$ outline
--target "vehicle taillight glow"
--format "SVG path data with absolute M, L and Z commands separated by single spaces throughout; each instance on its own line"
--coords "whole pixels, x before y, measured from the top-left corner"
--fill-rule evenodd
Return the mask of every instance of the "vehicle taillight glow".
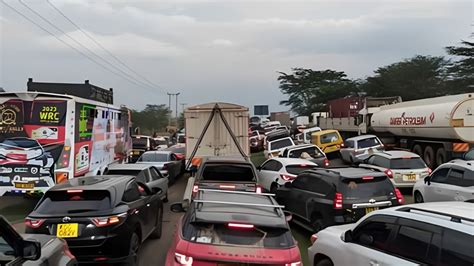
M 257 186 L 256 188 L 256 192 L 257 194 L 261 194 L 263 189 L 262 188 L 261 186 Z
M 402 194 L 398 188 L 395 188 L 395 192 L 396 196 L 397 199 L 399 204 L 404 204 L 404 198 Z
M 318 238 L 316 234 L 313 234 L 310 239 L 311 243 L 314 244 L 314 243 L 317 239 Z
M 191 257 L 186 256 L 182 254 L 178 253 L 175 252 L 175 258 L 176 262 L 177 262 L 182 265 L 192 265 L 193 263 L 193 258 Z
M 46 220 L 42 219 L 25 219 L 25 225 L 31 228 L 37 228 L 41 226 L 44 222 Z
M 119 223 L 120 221 L 120 217 L 122 217 L 126 215 L 126 213 L 121 214 L 116 216 L 105 217 L 93 218 L 92 221 L 97 227 L 103 227 L 108 226 Z
M 325 167 L 328 167 L 330 163 L 328 159 L 325 159 L 324 162 Z
M 391 169 L 387 169 L 383 172 L 390 178 L 393 178 L 393 173 Z
M 431 168 L 428 168 L 428 174 L 431 174 L 433 172 Z
M 280 174 L 281 178 L 285 181 L 290 181 L 295 179 L 297 177 L 294 175 L 284 174 Z
M 249 229 L 253 229 L 254 227 L 254 225 L 250 224 L 233 223 L 228 223 L 228 227 L 230 228 L 234 228 Z
M 333 205 L 334 209 L 342 209 L 343 205 L 343 197 L 342 193 L 336 192 L 334 198 Z
M 219 185 L 219 188 L 224 189 L 235 189 L 235 185 Z
M 198 185 L 194 185 L 192 191 L 193 193 L 197 193 L 199 190 L 199 189 Z
M 345 145 L 346 144 L 342 143 L 340 145 L 341 148 L 345 147 Z
M 365 180 L 372 180 L 375 178 L 372 176 L 363 176 L 362 179 Z
M 67 190 L 67 193 L 82 193 L 83 191 L 84 190 L 77 189 L 73 189 L 71 190 Z
M 284 265 L 286 266 L 301 266 L 302 265 L 301 261 L 299 261 L 298 262 L 288 263 Z

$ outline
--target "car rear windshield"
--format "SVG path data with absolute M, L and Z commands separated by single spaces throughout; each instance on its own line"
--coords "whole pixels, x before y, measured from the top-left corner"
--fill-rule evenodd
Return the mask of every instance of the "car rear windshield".
M 255 227 L 250 229 L 238 228 L 232 228 L 225 224 L 210 224 L 204 223 L 195 224 L 189 223 L 183 227 L 183 236 L 186 240 L 197 243 L 218 245 L 231 246 L 238 246 L 260 248 L 288 248 L 295 245 L 291 233 L 288 229 L 267 227 Z
M 390 180 L 386 176 L 374 177 L 368 177 L 370 176 L 362 178 L 349 178 L 342 180 L 339 190 L 343 195 L 344 199 L 352 200 L 367 199 L 367 200 L 373 197 L 386 196 L 394 193 L 394 188 Z
M 281 149 L 285 147 L 292 146 L 293 144 L 291 140 L 287 138 L 284 139 L 273 141 L 270 143 L 270 150 L 276 150 Z
M 244 182 L 249 181 L 255 182 L 254 173 L 250 165 L 240 164 L 205 164 L 203 169 L 202 180 L 211 181 L 244 181 Z
M 138 161 L 145 162 L 164 162 L 168 161 L 168 154 L 158 153 L 144 153 L 138 160 Z
M 313 165 L 302 164 L 299 164 L 295 165 L 290 165 L 286 166 L 286 171 L 291 174 L 296 175 L 297 175 L 306 170 L 315 168 L 315 166 Z
M 337 133 L 335 132 L 330 133 L 323 134 L 320 136 L 320 140 L 321 144 L 325 144 L 338 141 L 339 139 L 339 137 Z
M 410 158 L 403 158 L 391 159 L 390 162 L 390 168 L 393 169 L 418 169 L 427 168 L 427 167 L 423 160 L 419 157 L 412 157 Z
M 7 139 L 0 143 L 0 147 L 3 146 L 6 148 L 14 147 L 23 148 L 35 148 L 40 147 L 40 146 L 37 141 L 28 139 Z
M 107 210 L 111 208 L 110 196 L 108 191 L 98 190 L 83 191 L 71 189 L 67 191 L 48 191 L 39 205 L 37 206 L 36 211 L 41 214 L 49 214 L 53 215 L 72 214 Z
M 313 158 L 325 157 L 323 156 L 325 156 L 317 147 L 311 146 L 313 147 L 309 147 L 302 149 L 297 149 L 290 151 L 289 156 L 287 157 L 294 158 L 302 158 L 303 152 L 304 153 L 306 153 Z M 303 158 L 307 159 L 306 158 L 304 155 Z
M 358 148 L 368 148 L 376 146 L 379 146 L 381 144 L 377 138 L 373 137 L 374 138 L 370 138 L 359 140 L 358 143 Z
M 165 140 L 155 140 L 155 143 L 158 145 L 167 145 L 167 141 Z
M 147 138 L 132 138 L 132 141 L 133 147 L 138 147 L 138 148 L 142 147 L 146 147 L 148 143 L 147 140 Z

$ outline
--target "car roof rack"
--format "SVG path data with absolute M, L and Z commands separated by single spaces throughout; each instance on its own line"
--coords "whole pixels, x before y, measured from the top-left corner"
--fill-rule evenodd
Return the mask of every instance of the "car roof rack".
M 404 207 L 400 208 L 396 211 L 410 212 L 414 211 L 427 213 L 437 215 L 446 217 L 450 218 L 450 220 L 451 222 L 462 223 L 462 221 L 467 221 L 473 223 L 474 223 L 474 219 L 465 217 L 458 216 L 436 211 L 423 209 L 414 207 Z

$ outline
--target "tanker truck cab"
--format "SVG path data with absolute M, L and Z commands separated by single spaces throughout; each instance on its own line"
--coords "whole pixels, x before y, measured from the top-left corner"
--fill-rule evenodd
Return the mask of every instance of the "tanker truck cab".
M 321 130 L 323 131 L 313 132 L 312 135 L 312 142 L 316 145 L 326 154 L 337 152 L 340 150 L 341 146 L 343 143 L 343 139 L 340 134 L 337 130 Z

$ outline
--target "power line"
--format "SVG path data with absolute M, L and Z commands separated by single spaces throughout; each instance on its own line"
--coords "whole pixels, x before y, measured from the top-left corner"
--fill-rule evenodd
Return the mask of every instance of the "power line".
M 141 86 L 141 85 L 129 79 L 110 69 L 93 58 L 84 53 L 75 47 L 66 42 L 54 34 L 25 15 L 13 7 L 8 4 L 3 0 L 0 0 L 3 4 L 28 21 L 36 26 L 45 32 L 51 35 L 57 39 L 59 41 L 69 47 L 75 51 L 93 62 L 108 71 L 120 77 L 137 86 Z
M 29 10 L 39 17 L 44 21 L 67 37 L 81 47 L 86 50 L 91 54 L 95 56 L 116 70 L 117 70 L 128 77 L 129 78 L 147 87 L 154 88 L 154 87 L 141 81 L 130 75 L 121 69 L 111 63 L 110 62 L 94 52 L 71 36 L 66 32 L 47 19 L 38 12 L 33 9 L 21 0 L 18 0 L 20 4 L 24 6 Z
M 104 51 L 116 61 L 124 67 L 153 86 L 158 88 L 164 91 L 161 87 L 161 86 L 151 81 L 144 76 L 140 74 L 132 68 L 130 67 L 101 44 L 95 38 L 85 31 L 74 22 L 65 14 L 49 0 L 46 0 L 47 3 L 63 17 L 68 21 L 76 28 L 80 31 L 87 37 L 91 40 L 99 47 Z

